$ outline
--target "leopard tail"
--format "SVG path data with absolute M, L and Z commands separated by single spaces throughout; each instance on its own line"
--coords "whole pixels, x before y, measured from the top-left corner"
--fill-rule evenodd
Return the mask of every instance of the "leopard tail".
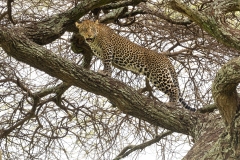
M 197 110 L 195 108 L 191 108 L 183 99 L 184 98 L 179 98 L 179 102 L 181 103 L 183 107 L 191 111 L 195 112 Z

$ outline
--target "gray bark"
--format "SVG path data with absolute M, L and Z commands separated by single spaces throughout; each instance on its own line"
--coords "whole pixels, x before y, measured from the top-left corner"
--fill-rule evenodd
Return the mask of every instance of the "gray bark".
M 221 68 L 217 74 L 213 83 L 212 88 L 213 97 L 216 105 L 219 110 L 224 122 L 223 124 L 220 117 L 216 119 L 208 124 L 204 125 L 203 133 L 196 142 L 192 149 L 185 157 L 185 159 L 217 159 L 221 160 L 230 159 L 240 159 L 239 140 L 239 118 L 238 114 L 239 108 L 239 100 L 236 88 L 240 81 L 239 68 L 240 63 L 239 58 L 237 58 L 230 61 Z M 236 0 L 232 1 L 232 0 L 225 1 L 221 0 L 217 0 L 212 3 L 208 4 L 204 12 L 200 12 L 194 9 L 189 8 L 189 7 L 177 0 L 174 0 L 169 3 L 172 8 L 173 9 L 178 11 L 189 17 L 193 21 L 196 23 L 203 29 L 218 40 L 220 42 L 228 46 L 239 50 L 240 48 L 239 30 L 234 30 L 229 26 L 225 23 L 224 19 L 226 13 L 233 11 L 240 11 L 240 2 Z
M 192 128 L 196 125 L 197 114 L 188 111 L 184 109 L 173 107 L 167 107 L 164 103 L 156 102 L 137 92 L 123 83 L 108 77 L 105 77 L 92 71 L 86 70 L 71 62 L 56 55 L 49 50 L 31 41 L 17 30 L 4 28 L 0 32 L 2 49 L 3 47 L 7 54 L 42 71 L 67 83 L 81 88 L 85 90 L 107 98 L 116 106 L 125 113 L 144 120 L 161 127 L 177 132 L 193 136 Z
M 211 3 L 206 4 L 207 6 L 203 13 L 201 12 L 191 8 L 186 5 L 179 0 L 174 0 L 169 2 L 170 7 L 175 10 L 186 15 L 190 19 L 196 23 L 203 29 L 218 40 L 220 42 L 226 45 L 227 46 L 240 50 L 240 43 L 239 30 L 236 30 L 227 25 L 225 21 L 224 22 L 225 17 L 225 14 L 232 11 L 239 11 L 240 9 L 240 2 L 237 0 L 217 0 Z
M 0 40 L 1 46 L 7 54 L 22 62 L 26 63 L 52 76 L 60 79 L 69 85 L 73 85 L 98 95 L 101 95 L 109 99 L 111 103 L 124 113 L 138 118 L 160 127 L 165 128 L 174 132 L 183 133 L 192 137 L 195 144 L 185 157 L 184 159 L 238 159 L 240 154 L 239 151 L 239 117 L 236 117 L 236 113 L 238 104 L 238 99 L 236 93 L 236 87 L 239 82 L 239 67 L 240 63 L 238 59 L 234 60 L 223 66 L 217 75 L 213 85 L 213 92 L 214 98 L 224 120 L 218 115 L 203 114 L 198 112 L 194 113 L 177 107 L 170 107 L 162 103 L 149 99 L 132 88 L 121 82 L 108 77 L 105 77 L 95 72 L 84 69 L 90 67 L 87 65 L 81 67 L 63 58 L 56 55 L 40 45 L 47 44 L 60 37 L 66 31 L 76 31 L 74 27 L 74 22 L 93 8 L 112 2 L 110 0 L 92 1 L 85 1 L 69 11 L 55 16 L 49 19 L 26 26 L 24 29 L 18 28 L 14 28 L 10 29 L 1 27 L 0 32 Z M 189 8 L 179 1 L 175 0 L 169 4 L 174 9 L 186 15 L 213 36 L 221 42 L 236 49 L 240 49 L 240 44 L 238 35 L 233 35 L 222 25 L 219 17 L 214 16 L 220 11 L 224 13 L 230 10 L 239 10 L 239 1 L 215 1 L 223 5 L 218 6 L 219 10 L 214 13 L 213 16 L 209 16 L 210 12 L 206 12 L 206 15 L 201 14 L 194 10 Z M 230 9 L 232 5 L 237 6 Z

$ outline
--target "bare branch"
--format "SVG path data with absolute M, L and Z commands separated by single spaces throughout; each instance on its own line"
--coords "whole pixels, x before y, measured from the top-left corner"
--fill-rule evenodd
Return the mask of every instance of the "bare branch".
M 13 21 L 12 14 L 12 7 L 11 3 L 15 1 L 13 0 L 7 0 L 7 4 L 8 12 L 7 10 L 9 19 L 15 26 L 15 22 Z
M 87 71 L 75 64 L 54 54 L 50 51 L 30 41 L 23 35 L 16 34 L 14 30 L 8 31 L 9 29 L 2 28 L 0 34 L 2 38 L 1 41 L 3 49 L 10 55 L 18 60 L 26 63 L 47 73 L 52 76 L 60 79 L 69 84 L 74 85 L 93 93 L 101 95 L 107 98 L 117 106 L 121 110 L 125 113 L 143 119 L 152 123 L 156 125 L 161 126 L 170 130 L 188 134 L 192 133 L 191 132 L 192 127 L 186 128 L 183 124 L 182 129 L 180 123 L 192 125 L 194 126 L 194 122 L 192 118 L 186 118 L 187 116 L 191 117 L 196 115 L 195 113 L 185 114 L 186 110 L 182 112 L 182 109 L 174 107 L 167 106 L 161 107 L 162 103 L 152 101 L 147 98 L 126 85 L 125 84 L 111 78 L 104 77 L 91 71 Z M 182 114 L 185 118 L 184 120 L 190 121 L 185 123 L 178 114 Z M 177 117 L 172 118 L 174 114 Z M 150 117 L 145 115 L 153 115 Z
M 0 20 L 2 20 L 8 13 L 8 11 L 5 12 L 0 15 Z
M 167 16 L 161 13 L 157 10 L 152 10 L 154 9 L 147 7 L 149 6 L 143 6 L 142 9 L 143 9 L 143 13 L 147 14 L 146 13 L 159 17 L 161 19 L 163 19 L 170 23 L 180 25 L 188 25 L 192 23 L 192 22 L 191 20 L 183 21 L 178 21 L 174 20 Z
M 116 158 L 113 159 L 115 160 L 119 160 L 127 156 L 133 152 L 137 150 L 142 150 L 147 147 L 153 144 L 158 142 L 163 138 L 173 133 L 172 131 L 168 131 L 164 133 L 163 133 L 160 135 L 158 135 L 153 139 L 138 145 L 131 145 L 127 146 L 123 149 L 122 150 Z
M 203 107 L 198 110 L 200 113 L 208 113 L 213 112 L 216 108 L 217 110 L 217 106 L 214 104 L 209 104 L 211 105 L 207 105 Z
M 235 0 L 209 0 L 191 1 L 169 0 L 163 1 L 149 0 L 144 4 L 145 0 L 119 0 L 115 1 L 79 0 L 30 1 L 18 0 L 11 4 L 12 18 L 17 25 L 13 26 L 8 14 L 8 4 L 11 0 L 0 4 L 0 97 L 0 144 L 3 159 L 114 159 L 119 152 L 121 156 L 127 154 L 129 159 L 140 157 L 145 146 L 140 146 L 151 137 L 155 140 L 158 134 L 168 130 L 185 134 L 191 137 L 176 133 L 155 143 L 156 151 L 161 151 L 153 155 L 158 159 L 181 159 L 185 153 L 181 148 L 193 140 L 194 144 L 183 159 L 239 159 L 239 137 L 240 115 L 238 109 L 234 115 L 235 107 L 229 106 L 238 99 L 235 94 L 239 90 L 238 79 L 238 62 L 234 60 L 232 64 L 227 64 L 219 71 L 224 64 L 234 57 L 239 57 L 239 50 L 225 46 L 217 41 L 212 34 L 219 33 L 224 33 L 222 37 L 218 35 L 224 42 L 228 32 L 230 38 L 239 38 L 238 32 L 240 27 L 239 8 L 239 2 Z M 91 50 L 84 40 L 77 32 L 74 22 L 95 18 L 104 22 L 104 17 L 108 18 L 105 22 L 115 23 L 108 25 L 118 34 L 144 47 L 169 56 L 174 66 L 178 76 L 181 93 L 187 103 L 199 110 L 195 113 L 191 113 L 181 108 L 179 103 L 175 106 L 168 106 L 160 100 L 168 101 L 168 97 L 145 80 L 145 76 L 136 74 L 122 69 L 112 65 L 112 78 L 102 76 L 96 72 L 104 67 L 97 57 L 93 57 Z M 230 123 L 234 121 L 235 126 L 231 136 L 227 135 L 228 128 L 223 122 L 229 119 Z M 213 88 L 215 93 L 211 93 L 210 89 L 215 76 L 219 70 Z M 229 103 L 223 99 L 230 96 L 234 99 Z M 126 146 L 120 147 L 123 139 Z M 215 103 L 213 98 L 216 94 L 215 100 L 223 105 Z M 148 92 L 141 93 L 139 89 Z M 172 5 L 175 10 L 170 9 Z
M 14 124 L 14 125 L 7 129 L 1 129 L 0 132 L 0 139 L 4 138 L 10 133 L 17 128 L 22 125 L 27 121 L 34 117 L 36 109 L 37 109 L 37 105 L 39 101 L 39 100 L 40 99 L 36 98 L 32 100 L 34 101 L 32 108 L 31 109 L 31 110 L 27 113 L 25 117 Z
M 123 14 L 124 12 L 125 7 L 122 7 L 120 8 L 115 9 L 111 12 L 110 12 L 104 16 L 104 18 L 100 20 L 100 22 L 105 23 L 115 22 L 119 17 L 119 16 Z
M 142 2 L 146 2 L 146 0 L 125 0 L 127 1 L 123 1 L 121 2 L 108 4 L 101 7 L 99 8 L 104 9 L 108 9 L 106 10 L 112 9 L 116 9 L 121 7 L 125 7 L 131 5 L 136 5 Z
M 235 48 L 239 50 L 240 50 L 240 39 L 239 35 L 240 31 L 237 29 L 233 29 L 225 23 L 222 19 L 224 19 L 224 16 L 227 11 L 239 10 L 239 1 L 235 0 L 234 1 L 230 0 L 222 2 L 222 0 L 217 0 L 212 3 L 205 4 L 208 5 L 212 4 L 210 5 L 212 6 L 207 9 L 209 10 L 202 13 L 200 12 L 187 6 L 187 5 L 183 3 L 178 0 L 174 0 L 169 2 L 169 4 L 171 8 L 187 16 L 193 21 L 197 23 L 198 25 L 212 36 L 214 37 L 220 42 L 226 45 L 226 46 Z M 232 8 L 231 9 L 232 6 L 237 6 Z M 211 8 L 215 8 L 214 10 Z
M 42 45 L 47 44 L 55 40 L 61 36 L 65 31 L 72 31 L 77 30 L 75 27 L 74 22 L 87 13 L 91 10 L 105 4 L 112 2 L 114 2 L 110 0 L 86 0 L 82 1 L 75 7 L 70 10 L 43 20 L 38 22 L 32 23 L 28 25 L 25 26 L 25 33 L 28 38 L 34 42 Z

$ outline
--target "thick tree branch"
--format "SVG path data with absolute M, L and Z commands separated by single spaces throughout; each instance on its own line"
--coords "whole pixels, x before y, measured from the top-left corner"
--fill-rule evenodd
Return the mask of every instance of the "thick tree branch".
M 201 113 L 208 113 L 213 112 L 216 108 L 217 110 L 217 108 L 216 104 L 212 104 L 204 106 L 201 108 L 197 110 Z
M 160 18 L 167 21 L 168 22 L 172 24 L 183 25 L 188 25 L 192 23 L 192 22 L 191 20 L 183 21 L 178 21 L 174 20 L 167 16 L 157 10 L 155 10 L 152 8 L 144 5 L 143 7 L 142 5 L 143 13 L 148 14 L 150 14 Z
M 225 1 L 221 0 L 217 0 L 211 3 L 206 4 L 208 6 L 204 13 L 202 13 L 196 10 L 192 9 L 183 3 L 178 0 L 174 0 L 169 3 L 172 8 L 188 16 L 191 20 L 195 22 L 202 28 L 219 41 L 227 46 L 235 48 L 240 50 L 240 41 L 239 30 L 233 29 L 230 27 L 223 21 L 225 14 L 231 11 L 235 11 L 240 10 L 240 2 L 236 0 L 232 1 L 232 0 Z M 232 122 L 234 122 L 234 119 L 239 106 L 238 97 L 236 89 L 237 86 L 240 81 L 240 59 L 234 59 L 223 66 L 217 74 L 212 87 L 213 96 L 216 104 L 220 111 L 220 112 L 224 119 L 226 124 L 232 126 Z
M 239 108 L 239 102 L 238 95 L 236 89 L 237 86 L 240 81 L 240 58 L 236 58 L 223 65 L 223 66 L 218 72 L 214 80 L 212 87 L 212 91 L 215 102 L 220 111 L 220 112 L 224 119 L 227 125 L 230 125 L 234 120 L 236 113 Z
M 100 21 L 102 23 L 107 23 L 114 22 L 119 19 L 126 18 L 134 17 L 135 16 L 139 14 L 146 14 L 146 12 L 142 10 L 141 10 L 137 9 L 139 10 L 127 11 L 129 12 L 124 12 L 121 14 L 117 15 L 117 14 L 112 12 L 101 18 Z M 119 23 L 118 25 L 120 25 Z
M 108 77 L 104 77 L 91 71 L 85 70 L 77 65 L 52 53 L 51 51 L 33 42 L 16 30 L 14 29 L 1 28 L 0 33 L 0 43 L 7 54 L 42 71 L 54 77 L 58 78 L 71 85 L 74 85 L 90 92 L 106 97 L 116 106 L 125 113 L 144 120 L 156 125 L 167 129 L 176 132 L 187 134 L 194 136 L 193 130 L 196 124 L 197 113 L 189 113 L 189 111 L 181 108 L 173 107 L 169 107 L 159 102 L 154 101 L 137 92 L 123 83 Z M 198 124 L 202 120 L 198 118 Z
M 124 14 L 124 7 L 122 7 L 120 8 L 114 9 L 113 11 L 105 15 L 103 19 L 100 20 L 100 22 L 105 23 L 115 22 L 119 17 L 120 15 Z
M 193 21 L 197 23 L 198 25 L 212 36 L 214 37 L 220 42 L 226 45 L 226 46 L 234 48 L 240 50 L 240 31 L 236 29 L 234 29 L 229 26 L 224 21 L 224 17 L 227 12 L 234 11 L 239 11 L 240 9 L 240 2 L 237 0 L 226 0 L 228 1 L 222 0 L 217 0 L 211 3 L 207 3 L 206 5 L 208 5 L 207 9 L 202 12 L 196 10 L 189 7 L 185 4 L 178 0 L 174 0 L 169 2 L 170 7 L 175 10 L 187 16 Z
M 70 10 L 63 13 L 58 14 L 48 19 L 30 24 L 25 26 L 25 33 L 29 39 L 30 39 L 36 43 L 42 45 L 50 43 L 58 38 L 66 31 L 73 31 L 74 29 L 78 30 L 75 27 L 74 22 L 78 20 L 79 18 L 83 16 L 91 10 L 114 1 L 110 0 L 85 0 L 80 2 L 77 6 Z M 121 1 L 119 0 L 114 0 L 117 1 Z
M 136 5 L 142 2 L 146 2 L 146 0 L 125 0 L 127 1 L 123 1 L 121 2 L 108 4 L 101 7 L 99 8 L 103 9 L 107 9 L 107 10 L 120 8 L 121 7 L 125 7 L 131 5 Z
M 105 23 L 115 22 L 120 18 L 127 18 L 132 17 L 138 14 L 145 14 L 145 12 L 141 10 L 133 10 L 129 12 L 128 10 L 128 6 L 133 5 L 131 6 L 135 6 L 142 2 L 147 2 L 144 0 L 127 0 L 129 1 L 125 1 L 116 3 L 110 3 L 112 4 L 105 5 L 99 8 L 99 9 L 106 10 L 113 9 L 112 11 L 103 16 L 100 20 L 100 22 Z

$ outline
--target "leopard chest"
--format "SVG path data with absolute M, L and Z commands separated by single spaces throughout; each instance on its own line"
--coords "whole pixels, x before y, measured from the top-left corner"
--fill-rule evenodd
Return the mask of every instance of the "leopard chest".
M 91 50 L 95 56 L 96 56 L 101 59 L 103 58 L 103 50 L 102 49 L 98 44 L 94 43 L 88 43 L 88 44 L 91 49 Z

